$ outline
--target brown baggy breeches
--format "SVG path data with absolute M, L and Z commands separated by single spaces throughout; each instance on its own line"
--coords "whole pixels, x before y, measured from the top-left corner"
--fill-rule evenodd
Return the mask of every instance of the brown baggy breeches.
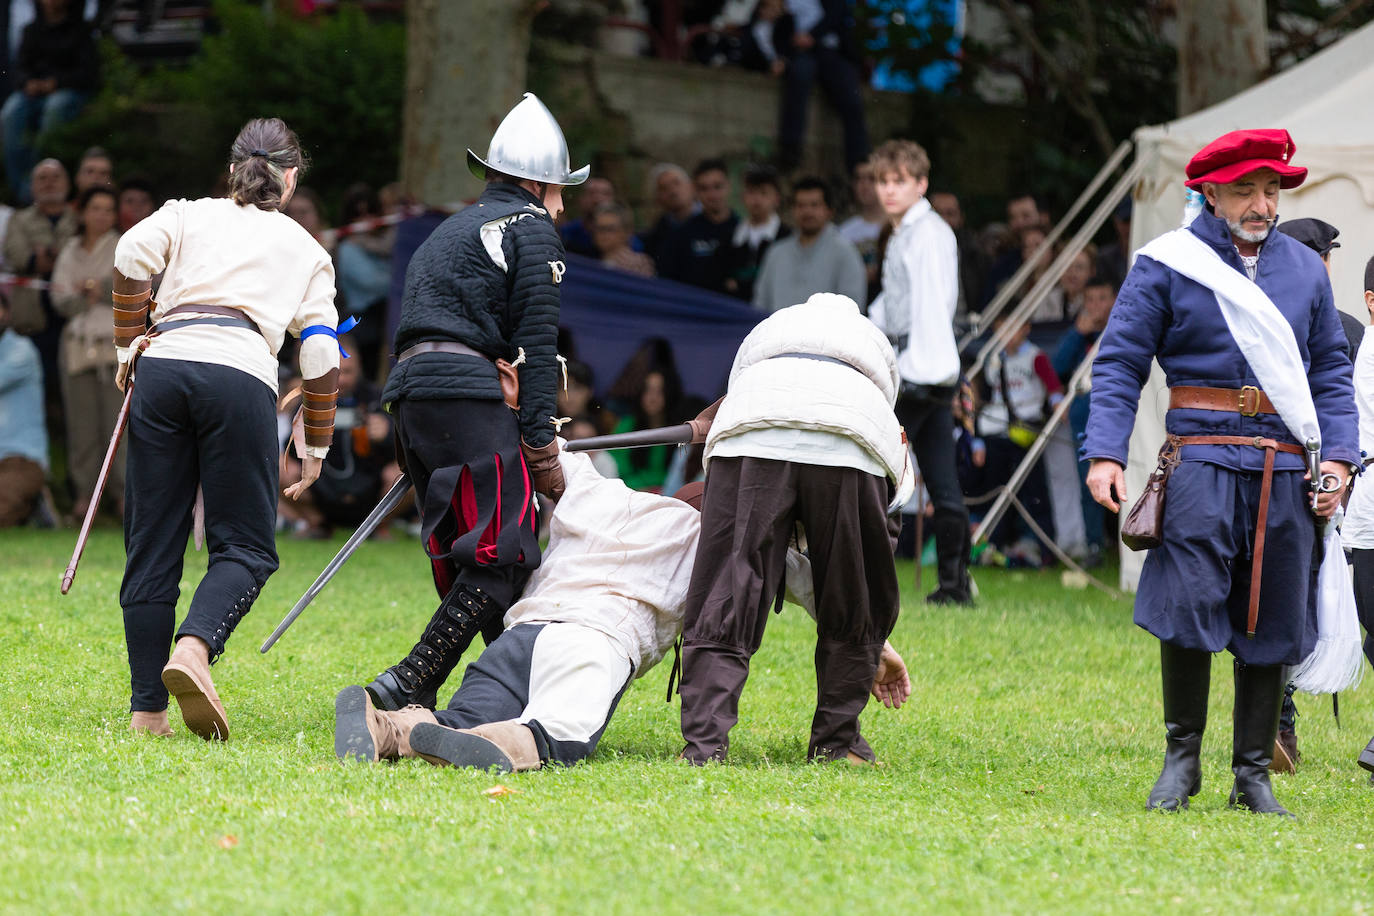
M 842 759 L 850 751 L 872 760 L 872 752 L 859 734 L 858 716 L 866 704 L 882 646 L 896 622 L 900 600 L 886 510 L 890 488 L 888 480 L 856 470 L 754 458 L 717 458 L 711 462 L 703 505 L 702 532 L 686 604 L 681 692 L 684 756 L 695 762 L 724 757 L 751 656 L 758 650 L 769 613 L 782 586 L 788 545 L 796 522 L 804 528 L 813 572 L 818 636 L 816 654 L 818 697 L 808 755 Z

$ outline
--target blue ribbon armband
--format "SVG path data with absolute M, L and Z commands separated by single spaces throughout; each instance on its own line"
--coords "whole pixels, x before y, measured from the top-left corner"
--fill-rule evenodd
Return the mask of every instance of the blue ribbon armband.
M 351 316 L 338 326 L 337 330 L 324 325 L 312 325 L 304 328 L 298 338 L 303 342 L 311 336 L 323 334 L 331 337 L 337 340 L 339 334 L 348 332 L 358 325 L 359 319 L 355 316 Z M 339 350 L 342 358 L 351 358 L 349 354 L 339 344 Z

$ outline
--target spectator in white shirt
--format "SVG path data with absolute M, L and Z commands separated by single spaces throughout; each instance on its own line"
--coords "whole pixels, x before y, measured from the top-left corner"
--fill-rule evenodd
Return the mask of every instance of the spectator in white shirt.
M 935 508 L 932 528 L 936 539 L 938 588 L 927 597 L 927 602 L 972 604 L 972 590 L 968 572 L 970 530 L 956 471 L 952 403 L 960 377 L 960 361 L 952 324 L 958 301 L 958 255 L 955 234 L 924 197 L 929 183 L 930 159 L 923 148 L 910 140 L 889 140 L 870 156 L 880 201 L 894 228 L 882 266 L 883 290 L 870 306 L 870 316 L 896 349 L 901 388 L 895 411 L 913 448 Z

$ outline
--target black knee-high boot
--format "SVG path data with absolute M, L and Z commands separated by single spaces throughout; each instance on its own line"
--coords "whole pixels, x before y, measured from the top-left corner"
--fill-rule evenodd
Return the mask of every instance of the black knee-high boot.
M 1186 649 L 1161 641 L 1161 665 L 1164 713 L 1167 737 L 1165 761 L 1162 772 L 1148 798 L 1147 809 L 1174 811 L 1187 808 L 1191 797 L 1197 794 L 1201 787 L 1200 751 L 1206 724 L 1210 676 L 1211 654 L 1205 651 Z
M 934 513 L 932 524 L 936 547 L 938 588 L 925 597 L 929 603 L 971 605 L 973 601 L 972 590 L 968 571 L 971 542 L 971 532 L 966 511 L 937 508 Z M 922 545 L 917 545 L 918 555 Z
M 1372 738 L 1367 746 L 1360 755 L 1357 762 L 1361 767 L 1374 773 L 1374 738 Z M 1374 784 L 1374 775 L 1371 778 L 1371 784 Z
M 437 693 L 476 635 L 495 620 L 498 625 L 505 611 L 494 598 L 480 588 L 458 583 L 445 597 L 417 643 L 402 661 L 386 670 L 365 687 L 378 709 L 399 710 L 411 704 L 435 709 Z
M 1294 816 L 1274 799 L 1268 771 L 1277 731 L 1285 684 L 1284 666 L 1251 666 L 1236 661 L 1235 666 L 1235 684 L 1236 688 L 1232 768 L 1235 775 L 1235 784 L 1230 796 L 1230 804 L 1256 812 Z

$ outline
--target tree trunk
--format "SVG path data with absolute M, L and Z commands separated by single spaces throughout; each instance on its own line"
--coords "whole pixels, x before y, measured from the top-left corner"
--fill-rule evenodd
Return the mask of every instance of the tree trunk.
M 1258 82 L 1269 67 L 1265 0 L 1178 0 L 1179 43 L 1178 115 L 1182 116 L 1222 101 Z
M 468 172 L 465 160 L 468 147 L 484 157 L 493 131 L 525 92 L 531 23 L 537 4 L 534 0 L 407 0 L 407 73 L 400 177 L 405 188 L 425 204 L 441 205 L 469 199 L 481 191 L 482 183 Z

